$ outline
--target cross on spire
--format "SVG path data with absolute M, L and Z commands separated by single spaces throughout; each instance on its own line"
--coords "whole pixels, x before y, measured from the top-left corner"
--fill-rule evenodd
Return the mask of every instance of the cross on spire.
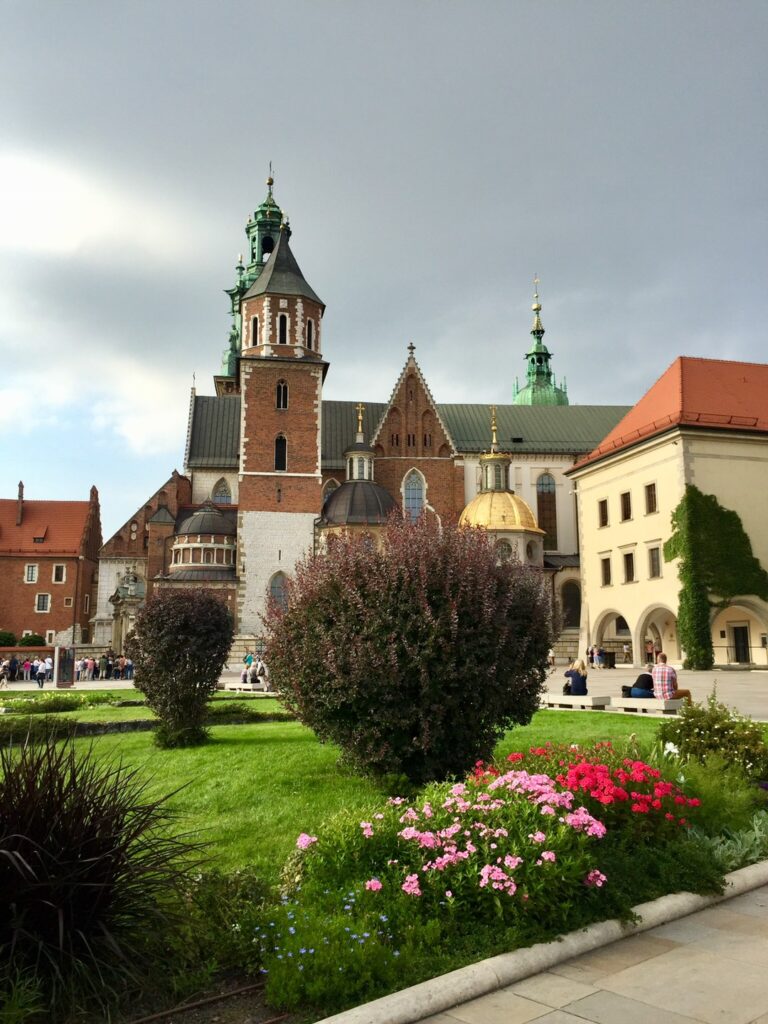
M 363 430 L 363 414 L 365 410 L 365 406 L 361 403 L 358 403 L 356 407 L 357 415 L 358 415 L 357 432 L 358 434 L 362 434 Z

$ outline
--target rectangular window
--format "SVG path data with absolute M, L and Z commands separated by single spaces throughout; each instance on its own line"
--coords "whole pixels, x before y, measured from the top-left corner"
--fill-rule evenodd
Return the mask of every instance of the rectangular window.
M 649 578 L 657 578 L 661 577 L 661 571 L 660 550 L 657 546 L 649 549 L 648 553 L 649 559 Z
M 63 602 L 65 607 L 72 607 L 73 603 L 73 598 L 71 597 L 65 597 Z
M 40 613 L 46 613 L 50 611 L 50 594 L 46 594 L 40 593 L 36 595 L 36 611 Z
M 598 502 L 598 519 L 600 528 L 608 526 L 608 502 L 606 498 Z
M 646 514 L 651 514 L 657 512 L 657 502 L 656 487 L 655 483 L 645 485 L 645 496 Z
M 53 583 L 64 583 L 66 580 L 66 566 L 63 564 L 56 564 L 53 566 L 52 579 Z
M 90 608 L 90 595 L 86 594 L 84 597 L 84 612 L 88 613 Z
M 631 492 L 625 492 L 620 495 L 621 505 L 621 517 L 622 521 L 626 521 L 632 518 L 631 496 Z
M 610 557 L 601 558 L 602 586 L 611 586 L 611 562 Z
M 25 567 L 25 574 L 24 578 L 26 583 L 36 583 L 38 578 L 38 564 L 27 564 Z
M 625 583 L 633 582 L 635 578 L 634 557 L 634 553 L 628 552 L 623 555 L 624 561 L 624 579 Z
M 55 640 L 55 630 L 47 630 L 45 635 L 46 639 L 46 645 L 50 646 L 54 644 Z

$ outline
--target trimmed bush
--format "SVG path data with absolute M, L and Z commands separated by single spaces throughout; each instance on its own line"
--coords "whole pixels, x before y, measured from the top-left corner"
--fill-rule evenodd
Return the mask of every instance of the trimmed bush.
M 16 645 L 16 636 L 13 632 L 5 630 L 0 630 L 0 647 L 11 647 Z
M 207 712 L 207 703 L 213 695 L 232 643 L 233 623 L 231 614 L 212 592 L 204 590 L 171 590 L 153 595 L 138 614 L 134 631 L 125 642 L 126 651 L 134 662 L 137 688 L 145 694 L 147 704 L 160 718 L 154 741 L 161 747 L 177 747 L 195 745 L 205 741 L 208 734 L 204 724 Z
M 345 760 L 356 769 L 378 775 L 401 774 L 418 783 L 461 774 L 479 758 L 489 758 L 498 739 L 513 723 L 527 724 L 537 709 L 547 670 L 547 653 L 552 640 L 550 600 L 543 575 L 513 560 L 499 565 L 487 535 L 479 530 L 443 528 L 428 518 L 412 523 L 393 518 L 377 546 L 366 536 L 333 538 L 326 555 L 310 556 L 299 565 L 288 588 L 286 610 L 272 601 L 267 618 L 267 656 L 272 679 L 285 705 L 324 740 L 332 740 L 342 748 Z
M 46 1020 L 57 1020 L 95 1000 L 103 1007 L 150 970 L 174 916 L 166 908 L 175 895 L 180 901 L 188 883 L 185 862 L 194 848 L 165 830 L 169 817 L 163 806 L 164 800 L 149 800 L 135 770 L 97 760 L 92 751 L 76 752 L 71 740 L 0 747 L 0 951 L 9 984 L 15 977 L 34 978 L 33 989 L 42 994 L 46 1004 Z
M 45 646 L 45 639 L 41 634 L 33 633 L 21 637 L 18 641 L 18 646 L 23 647 L 32 647 Z

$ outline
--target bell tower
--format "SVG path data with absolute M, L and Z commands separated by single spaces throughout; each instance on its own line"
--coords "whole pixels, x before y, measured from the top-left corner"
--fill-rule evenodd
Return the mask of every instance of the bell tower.
M 524 386 L 520 388 L 516 378 L 513 402 L 518 405 L 548 405 L 553 406 L 569 404 L 565 380 L 558 387 L 551 365 L 552 356 L 543 340 L 545 331 L 541 319 L 541 304 L 538 292 L 539 279 L 535 276 L 534 281 L 535 290 L 532 308 L 534 320 L 531 332 L 533 343 L 526 354 L 527 368 L 527 378 Z
M 285 218 L 275 225 L 271 177 L 268 197 L 246 229 L 252 244 L 250 264 L 242 269 L 244 284 L 238 307 L 241 343 L 238 371 L 241 400 L 241 425 L 239 463 L 239 621 L 242 632 L 259 633 L 269 594 L 279 598 L 296 562 L 313 547 L 315 521 L 322 507 L 321 439 L 322 386 L 329 365 L 322 359 L 322 322 L 325 306 L 304 277 L 290 247 L 290 229 Z

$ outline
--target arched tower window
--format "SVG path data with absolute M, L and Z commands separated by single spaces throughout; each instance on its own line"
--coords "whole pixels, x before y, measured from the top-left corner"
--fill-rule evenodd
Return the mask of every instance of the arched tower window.
M 231 504 L 232 500 L 231 490 L 225 478 L 221 478 L 216 484 L 213 489 L 212 496 L 212 501 L 217 504 Z
M 276 408 L 279 410 L 284 410 L 288 409 L 288 385 L 286 381 L 282 380 L 277 382 L 276 389 Z
M 496 463 L 494 467 L 494 489 L 498 490 L 502 490 L 502 467 L 500 464 Z
M 270 582 L 270 595 L 278 604 L 284 610 L 287 606 L 287 576 L 282 572 L 278 572 L 272 578 Z
M 260 345 L 259 320 L 258 316 L 253 316 L 251 322 L 251 345 L 256 346 Z
M 536 486 L 537 494 L 537 517 L 539 527 L 545 531 L 544 544 L 545 550 L 557 550 L 558 545 L 557 534 L 556 488 L 554 477 L 548 473 L 539 475 Z
M 283 345 L 288 343 L 288 318 L 287 314 L 282 313 L 278 315 L 278 343 Z
M 406 515 L 411 521 L 417 520 L 423 512 L 425 502 L 424 485 L 424 480 L 420 473 L 415 470 L 411 470 L 405 478 L 403 490 L 404 496 L 404 507 Z
M 283 435 L 278 435 L 275 440 L 275 454 L 274 465 L 275 471 L 286 471 L 287 467 L 287 438 Z
M 314 324 L 312 320 L 308 318 L 306 325 L 306 345 L 307 349 L 312 350 L 314 346 Z

